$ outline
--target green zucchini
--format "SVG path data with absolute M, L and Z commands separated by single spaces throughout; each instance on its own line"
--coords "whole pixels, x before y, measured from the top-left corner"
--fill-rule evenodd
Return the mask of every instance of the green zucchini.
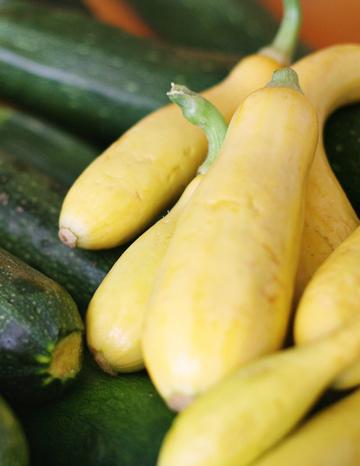
M 38 410 L 34 409 L 22 409 L 18 414 L 22 422 L 31 447 L 32 466 L 68 466 L 72 465 L 91 466 L 155 466 L 158 453 L 163 436 L 169 427 L 174 415 L 167 409 L 144 372 L 115 378 L 103 373 L 91 361 L 85 361 L 84 369 L 73 389 L 67 393 L 61 399 Z
M 166 93 L 172 80 L 198 90 L 206 88 L 222 79 L 236 62 L 238 57 L 181 49 L 132 36 L 118 29 L 99 22 L 78 12 L 63 11 L 38 5 L 25 4 L 0 6 L 0 94 L 57 120 L 94 138 L 108 142 L 119 136 L 119 134 L 155 108 L 167 103 Z
M 328 120 L 325 127 L 324 140 L 325 146 L 329 159 L 331 165 L 339 181 L 346 192 L 358 215 L 360 215 L 360 104 L 356 104 L 350 106 L 344 107 L 336 111 Z
M 29 463 L 28 446 L 22 429 L 18 421 L 5 401 L 0 396 L 0 466 L 27 466 Z
M 205 49 L 244 54 L 252 53 L 273 40 L 277 30 L 277 23 L 273 18 L 257 0 L 132 0 L 128 1 L 148 24 L 164 38 L 173 43 L 188 46 L 200 47 Z
M 42 3 L 61 8 L 68 8 L 80 10 L 86 12 L 88 11 L 83 1 L 81 0 L 30 0 L 34 3 Z
M 11 153 L 15 158 L 30 163 L 45 173 L 53 177 L 68 187 L 86 167 L 98 154 L 98 150 L 90 145 L 54 126 L 44 121 L 25 113 L 6 106 L 0 106 L 0 149 Z
M 58 238 L 58 217 L 66 188 L 40 172 L 26 164 L 15 161 L 13 157 L 1 151 L 0 156 L 0 246 L 12 253 L 57 282 L 66 288 L 78 305 L 81 312 L 84 312 L 91 297 L 103 278 L 120 255 L 123 249 L 119 248 L 108 251 L 87 251 L 79 249 L 72 250 L 62 244 Z
M 67 292 L 55 282 L 0 248 L 0 382 L 1 392 L 11 399 L 26 402 L 43 401 L 55 396 L 78 374 L 81 365 L 83 324 L 75 303 Z

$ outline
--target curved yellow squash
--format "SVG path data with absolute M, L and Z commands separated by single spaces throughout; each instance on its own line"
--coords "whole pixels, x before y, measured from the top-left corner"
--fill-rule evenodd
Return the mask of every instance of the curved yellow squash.
M 348 103 L 360 100 L 360 45 L 339 45 L 315 53 L 306 57 L 293 66 L 294 70 L 298 73 L 302 88 L 305 94 L 316 108 L 319 116 L 320 136 L 313 165 L 311 169 L 307 187 L 305 223 L 296 288 L 296 297 L 299 298 L 309 280 L 316 270 L 335 248 L 351 234 L 359 226 L 359 221 L 344 192 L 338 182 L 328 163 L 323 143 L 323 127 L 327 117 L 337 108 Z
M 109 248 L 128 240 L 144 229 L 161 210 L 180 194 L 195 175 L 206 154 L 207 146 L 206 138 L 201 129 L 197 128 L 186 121 L 179 108 L 171 104 L 146 117 L 128 131 L 99 157 L 83 172 L 69 191 L 64 201 L 60 218 L 60 237 L 67 245 L 93 249 Z M 264 55 L 259 54 L 244 58 L 223 82 L 202 94 L 215 105 L 228 122 L 237 107 L 249 93 L 266 84 L 275 69 L 281 66 L 278 62 Z
M 90 306 L 88 316 L 88 341 L 102 366 L 111 372 L 135 370 L 143 366 L 142 355 L 140 346 L 143 321 L 155 273 L 163 258 L 182 207 L 178 206 L 171 216 L 159 222 L 135 242 L 110 273 L 97 292 Z M 300 259 L 301 265 L 298 270 L 296 286 L 297 298 L 301 295 L 303 288 L 317 268 L 335 247 L 344 240 L 358 224 L 358 220 L 347 199 L 328 165 L 321 135 L 308 182 L 308 197 L 306 207 L 306 222 Z M 327 116 L 336 105 L 359 99 L 359 87 L 356 76 L 359 72 L 350 72 L 349 67 L 355 68 L 360 59 L 360 46 L 343 45 L 330 48 L 311 55 L 297 63 L 295 67 L 305 81 L 303 86 L 313 102 L 319 110 L 321 129 Z M 269 74 L 270 70 L 264 65 L 263 71 Z M 321 75 L 326 69 L 326 79 Z M 251 59 L 248 64 L 258 62 Z
M 295 320 L 295 338 L 297 344 L 303 344 L 317 339 L 341 326 L 355 314 L 360 312 L 360 226 L 352 235 L 337 248 L 316 273 L 306 289 L 298 307 Z M 338 387 L 347 388 L 360 384 L 360 359 L 357 364 L 342 375 L 337 382 Z
M 360 313 L 347 325 L 327 337 L 310 344 L 280 352 L 255 361 L 226 378 L 199 398 L 176 418 L 164 441 L 157 466 L 249 466 L 265 452 L 279 441 L 296 426 L 338 374 L 356 359 L 360 353 Z M 319 466 L 323 463 L 298 462 L 289 460 L 286 465 Z M 345 424 L 341 426 L 346 433 L 348 426 Z M 273 463 L 277 466 L 282 466 L 282 463 Z M 330 461 L 326 466 L 334 465 Z
M 154 278 L 160 266 L 175 228 L 178 217 L 202 179 L 202 175 L 198 175 L 190 183 L 177 203 L 166 216 L 161 219 L 134 242 L 125 252 L 115 264 L 103 281 L 90 302 L 86 316 L 87 342 L 98 364 L 107 372 L 114 374 L 118 372 L 130 372 L 143 368 L 143 360 L 141 346 L 142 330 L 149 298 L 154 282 Z
M 143 344 L 145 364 L 157 388 L 172 408 L 181 409 L 195 396 L 250 359 L 280 347 L 286 330 L 302 233 L 304 198 L 306 178 L 315 150 L 317 139 L 317 122 L 315 110 L 301 93 L 293 89 L 268 87 L 254 93 L 248 97 L 233 117 L 220 153 L 181 214 L 157 278 L 146 321 Z
M 257 462 L 253 463 L 252 466 L 352 466 L 358 466 L 360 462 L 360 389 L 353 394 L 322 411 L 306 423 Z

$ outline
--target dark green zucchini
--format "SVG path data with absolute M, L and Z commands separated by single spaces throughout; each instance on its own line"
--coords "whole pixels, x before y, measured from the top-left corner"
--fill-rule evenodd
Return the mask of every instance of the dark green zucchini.
M 72 250 L 62 244 L 57 237 L 59 212 L 66 189 L 51 178 L 46 176 L 25 164 L 13 160 L 12 156 L 0 152 L 0 246 L 12 253 L 57 282 L 66 288 L 70 293 L 83 312 L 94 292 L 106 274 L 123 250 L 119 248 L 109 251 L 87 251 L 78 249 Z
M 27 442 L 23 433 L 23 431 L 18 421 L 15 417 L 10 408 L 0 396 L 0 466 L 27 466 L 29 463 L 29 459 Z
M 158 453 L 163 436 L 169 427 L 174 415 L 165 406 L 145 373 L 126 375 L 114 378 L 104 373 L 89 360 L 75 386 L 61 399 L 39 410 L 29 409 L 18 412 L 28 438 L 31 450 L 32 466 L 155 466 Z
M 55 282 L 0 248 L 0 390 L 9 399 L 28 403 L 43 401 L 56 396 L 71 381 L 77 376 L 81 366 L 83 339 L 83 324 L 75 303 L 67 292 Z
M 53 177 L 68 187 L 86 167 L 98 154 L 98 150 L 90 145 L 54 126 L 44 121 L 25 113 L 6 106 L 0 106 L 0 149 L 8 152 L 18 159 L 26 162 L 38 168 L 45 173 Z
M 360 215 L 360 104 L 356 104 L 339 109 L 329 118 L 326 124 L 324 136 L 325 147 L 332 167 L 339 181 L 345 190 L 358 215 Z
M 83 1 L 81 0 L 27 0 L 33 3 L 40 3 L 49 5 L 61 8 L 69 8 L 84 11 L 82 12 L 86 12 L 88 11 Z
M 244 54 L 252 53 L 272 41 L 277 29 L 276 22 L 260 3 L 259 0 L 129 0 L 129 4 L 134 7 L 143 19 L 156 31 L 160 33 L 162 37 L 174 43 L 189 46 L 200 47 L 205 49 Z
M 129 35 L 116 28 L 106 25 L 79 13 L 26 4 L 10 6 L 0 4 L 0 94 L 55 119 L 72 128 L 107 142 L 118 137 L 120 133 L 149 112 L 168 102 L 166 95 L 170 82 L 183 83 L 196 90 L 201 90 L 219 81 L 237 61 L 237 57 L 182 49 L 156 43 Z

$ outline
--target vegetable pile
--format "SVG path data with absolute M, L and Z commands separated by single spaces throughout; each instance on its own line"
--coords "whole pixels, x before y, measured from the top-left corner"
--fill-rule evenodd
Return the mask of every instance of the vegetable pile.
M 155 466 L 358 466 L 360 462 L 360 388 L 360 225 L 359 221 L 360 129 L 358 119 L 360 95 L 360 44 L 342 44 L 311 52 L 294 62 L 301 20 L 300 0 L 283 0 L 284 12 L 278 31 L 258 3 L 225 1 L 219 11 L 218 2 L 177 2 L 173 13 L 189 25 L 189 33 L 165 20 L 166 3 L 135 0 L 115 7 L 129 12 L 129 20 L 116 21 L 138 37 L 90 17 L 89 7 L 101 18 L 107 3 L 98 8 L 97 2 L 2 1 L 0 9 L 0 398 L 0 466 Z

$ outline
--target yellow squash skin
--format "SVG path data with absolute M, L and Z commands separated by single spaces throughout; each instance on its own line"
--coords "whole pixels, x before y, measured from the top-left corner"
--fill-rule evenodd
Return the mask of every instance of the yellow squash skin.
M 157 388 L 172 409 L 182 409 L 197 395 L 252 358 L 280 348 L 286 330 L 301 237 L 306 176 L 313 158 L 317 139 L 317 121 L 314 109 L 300 92 L 287 88 L 264 88 L 248 97 L 233 117 L 221 151 L 181 214 L 154 286 L 144 330 L 143 349 L 146 366 Z
M 175 229 L 178 217 L 202 179 L 202 175 L 198 175 L 190 183 L 177 203 L 168 214 L 141 235 L 126 251 L 117 261 L 97 290 L 88 307 L 86 319 L 87 339 L 88 345 L 99 365 L 107 372 L 114 374 L 118 372 L 130 372 L 143 368 L 143 360 L 141 347 L 142 329 L 148 302 L 154 282 L 154 278 L 167 249 L 171 237 Z
M 295 339 L 297 344 L 302 344 L 316 340 L 344 324 L 352 316 L 360 312 L 360 227 L 338 247 L 317 271 L 305 291 L 298 308 L 295 320 Z M 360 360 L 354 367 L 345 372 L 338 381 L 337 385 L 342 388 L 348 388 L 360 384 Z
M 252 466 L 360 466 L 360 389 L 358 391 L 326 409 L 309 421 L 293 434 L 286 439 Z
M 183 191 L 185 187 L 195 175 L 198 167 L 205 157 L 207 148 L 206 138 L 202 130 L 188 123 L 175 105 L 169 105 L 150 114 L 129 130 L 90 165 L 79 177 L 69 191 L 63 203 L 60 218 L 60 237 L 68 246 L 92 249 L 110 248 L 125 242 L 144 229 L 155 216 Z M 274 70 L 281 66 L 277 61 L 264 55 L 259 54 L 244 58 L 223 82 L 202 94 L 214 104 L 228 122 L 238 106 L 247 95 L 268 82 Z
M 249 465 L 290 431 L 306 413 L 339 373 L 360 356 L 360 314 L 354 318 L 350 324 L 328 337 L 307 345 L 280 352 L 254 362 L 232 374 L 199 398 L 177 417 L 166 437 L 160 453 L 158 466 L 245 466 Z M 317 462 L 313 465 L 303 462 L 301 466 L 318 466 Z M 291 461 L 286 466 L 294 465 Z M 344 424 L 343 429 L 348 429 Z
M 293 67 L 298 74 L 303 91 L 318 111 L 320 131 L 320 137 L 313 164 L 311 169 L 307 187 L 305 224 L 296 287 L 296 298 L 299 299 L 306 285 L 316 270 L 335 248 L 345 240 L 359 225 L 359 221 L 343 190 L 340 186 L 328 163 L 324 148 L 322 131 L 326 119 L 332 111 L 345 104 L 360 100 L 360 45 L 345 44 L 331 47 L 312 54 L 298 62 Z

